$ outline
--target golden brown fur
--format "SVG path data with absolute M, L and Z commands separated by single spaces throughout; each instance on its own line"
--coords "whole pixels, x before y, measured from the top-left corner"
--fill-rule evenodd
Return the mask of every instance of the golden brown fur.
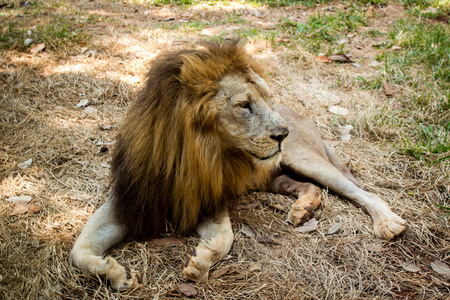
M 165 230 L 167 220 L 177 231 L 186 232 L 194 228 L 202 216 L 213 216 L 224 210 L 228 203 L 247 190 L 265 182 L 268 178 L 270 165 L 261 164 L 254 166 L 253 160 L 247 152 L 232 148 L 230 138 L 217 129 L 217 110 L 212 100 L 219 88 L 218 83 L 223 76 L 231 74 L 241 74 L 245 76 L 251 69 L 264 79 L 264 74 L 260 67 L 251 60 L 242 47 L 235 42 L 226 45 L 208 44 L 205 49 L 174 52 L 162 56 L 157 59 L 148 74 L 146 83 L 137 100 L 130 108 L 119 136 L 112 163 L 112 187 L 116 216 L 120 223 L 125 225 L 134 238 L 149 238 Z

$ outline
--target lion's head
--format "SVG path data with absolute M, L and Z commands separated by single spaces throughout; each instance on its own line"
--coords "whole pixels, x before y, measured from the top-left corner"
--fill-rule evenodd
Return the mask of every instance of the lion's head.
M 118 140 L 112 163 L 112 190 L 115 200 L 118 219 L 128 227 L 131 234 L 137 238 L 150 237 L 166 229 L 166 220 L 181 232 L 191 230 L 198 222 L 200 217 L 213 216 L 224 209 L 228 203 L 247 190 L 265 183 L 271 170 L 279 161 L 281 144 L 288 133 L 284 120 L 273 108 L 272 95 L 264 79 L 264 72 L 236 42 L 225 45 L 208 44 L 204 49 L 174 52 L 163 55 L 156 59 L 148 74 L 146 84 L 137 100 L 130 108 Z

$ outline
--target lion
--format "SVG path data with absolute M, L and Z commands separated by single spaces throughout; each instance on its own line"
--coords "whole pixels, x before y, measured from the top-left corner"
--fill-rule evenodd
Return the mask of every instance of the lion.
M 200 242 L 182 270 L 184 280 L 194 281 L 205 280 L 211 267 L 228 253 L 233 243 L 233 234 L 228 210 L 239 196 L 250 190 L 258 189 L 293 196 L 297 199 L 288 215 L 288 221 L 295 226 L 307 220 L 320 203 L 321 189 L 312 182 L 322 185 L 362 206 L 370 215 L 373 221 L 375 236 L 385 240 L 390 240 L 405 231 L 406 222 L 391 210 L 385 201 L 374 194 L 364 191 L 338 157 L 321 138 L 314 124 L 289 108 L 274 103 L 274 97 L 268 85 L 264 70 L 237 41 L 228 44 L 210 43 L 199 49 L 176 51 L 163 54 L 155 60 L 147 76 L 145 84 L 137 99 L 130 107 L 118 136 L 111 164 L 111 192 L 106 202 L 97 210 L 86 224 L 75 243 L 71 255 L 71 263 L 84 272 L 105 277 L 114 290 L 125 290 L 138 283 L 138 275 L 128 267 L 123 265 L 110 256 L 102 257 L 106 250 L 126 238 L 151 239 L 166 231 L 167 223 L 179 233 L 184 234 L 195 229 L 200 237 Z

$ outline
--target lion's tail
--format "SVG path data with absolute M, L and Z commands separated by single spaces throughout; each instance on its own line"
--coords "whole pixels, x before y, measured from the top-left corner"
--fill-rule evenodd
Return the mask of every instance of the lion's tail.
M 333 165 L 347 178 L 360 188 L 364 188 L 362 186 L 357 180 L 351 173 L 349 169 L 340 159 L 327 143 L 323 141 L 324 148 L 328 157 L 328 158 Z

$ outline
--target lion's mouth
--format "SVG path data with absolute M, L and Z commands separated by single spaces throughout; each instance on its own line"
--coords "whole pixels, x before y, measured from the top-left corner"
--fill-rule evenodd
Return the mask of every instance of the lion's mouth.
M 281 147 L 279 147 L 277 151 L 270 155 L 269 156 L 261 157 L 251 152 L 247 152 L 256 158 L 262 161 L 264 161 L 277 156 L 277 155 L 281 153 Z

